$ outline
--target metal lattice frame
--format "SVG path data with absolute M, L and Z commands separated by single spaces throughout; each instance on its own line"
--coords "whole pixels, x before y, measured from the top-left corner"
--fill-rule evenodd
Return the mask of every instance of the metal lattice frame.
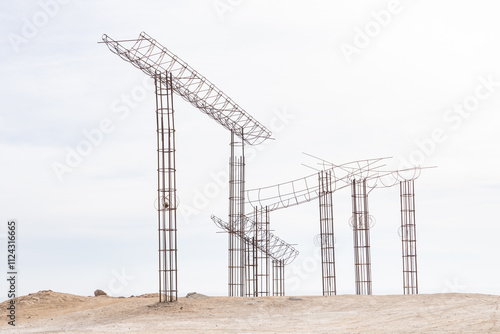
M 319 183 L 319 198 L 320 220 L 320 234 L 321 250 L 322 272 L 322 281 L 323 295 L 326 296 L 336 295 L 336 284 L 335 261 L 334 234 L 333 206 L 332 191 L 332 184 L 331 171 L 321 171 L 318 173 Z
M 355 161 L 337 165 L 318 158 L 315 158 L 320 160 L 321 169 L 314 168 L 317 172 L 307 176 L 290 181 L 270 186 L 246 190 L 246 203 L 254 208 L 267 206 L 271 212 L 272 211 L 283 209 L 298 205 L 315 200 L 319 197 L 320 190 L 317 173 L 322 170 L 331 172 L 332 181 L 332 185 L 331 189 L 332 193 L 342 189 L 350 187 L 353 179 L 367 179 L 367 187 L 371 190 L 377 188 L 388 188 L 398 185 L 400 181 L 417 179 L 420 175 L 421 171 L 424 167 L 415 167 L 399 170 L 388 171 L 381 169 L 387 165 L 383 162 L 389 158 L 380 158 Z
M 176 211 L 177 205 L 175 175 L 175 145 L 173 115 L 172 92 L 176 93 L 231 132 L 230 189 L 230 207 L 228 228 L 230 232 L 229 249 L 229 295 L 243 296 L 245 292 L 245 248 L 249 243 L 260 249 L 256 237 L 254 242 L 244 239 L 246 229 L 244 211 L 245 200 L 244 155 L 243 144 L 256 145 L 271 137 L 271 132 L 254 119 L 212 83 L 144 32 L 136 39 L 116 41 L 103 34 L 103 41 L 111 51 L 155 79 L 157 102 L 158 134 L 158 193 L 160 300 L 170 301 L 177 300 L 177 268 Z M 390 187 L 400 182 L 409 188 L 408 181 L 416 179 L 420 173 L 420 167 L 401 171 L 380 171 L 382 158 L 357 161 L 341 165 L 335 165 L 322 160 L 323 170 L 329 170 L 332 178 L 330 192 L 324 192 L 321 183 L 316 186 L 312 182 L 314 175 L 274 186 L 247 191 L 248 204 L 254 207 L 267 207 L 271 211 L 307 202 L 320 197 L 320 201 L 329 199 L 327 194 L 352 185 L 353 197 L 353 215 L 352 222 L 355 233 L 355 248 L 364 249 L 360 254 L 366 257 L 359 263 L 369 269 L 369 220 L 366 188 Z M 416 258 L 414 208 L 408 200 L 404 201 L 407 209 L 403 209 L 403 196 L 402 192 L 402 222 L 404 275 L 409 275 L 405 287 L 417 288 L 416 279 Z M 280 282 L 279 273 L 284 274 L 284 266 L 289 258 L 294 258 L 296 251 L 271 234 L 266 233 L 269 238 L 269 254 L 273 254 L 273 268 Z M 364 294 L 371 294 L 371 270 L 363 270 L 357 278 L 357 291 Z M 411 177 L 403 177 L 402 172 L 412 171 L 416 174 Z M 356 232 L 364 231 L 367 236 L 358 240 Z M 241 145 L 242 154 L 237 156 L 233 150 Z M 320 213 L 327 218 L 329 213 L 323 210 L 320 202 Z M 365 193 L 365 200 L 357 199 L 359 193 Z M 411 236 L 407 239 L 403 236 L 408 230 Z M 363 187 L 356 179 L 363 180 Z M 240 138 L 240 145 L 234 138 Z M 410 216 L 413 209 L 413 222 Z M 359 216 L 364 223 L 360 225 Z M 407 244 L 405 253 L 405 240 Z
M 403 290 L 404 294 L 418 294 L 417 260 L 416 239 L 415 208 L 414 181 L 412 180 L 400 182 L 401 214 L 401 232 L 402 248 L 403 270 Z
M 256 226 L 255 231 L 256 237 L 256 241 L 262 245 L 265 250 L 264 252 L 260 251 L 257 254 L 257 263 L 256 280 L 257 284 L 256 288 L 257 292 L 257 296 L 269 296 L 270 292 L 270 255 L 269 257 L 270 243 L 269 239 L 270 233 L 270 214 L 268 208 L 266 207 L 260 210 L 256 209 Z
M 228 262 L 228 296 L 245 296 L 245 243 L 239 236 L 244 230 L 244 216 L 245 174 L 244 143 L 243 139 L 232 131 L 231 136 L 230 178 L 229 183 L 229 221 L 230 229 L 236 233 L 229 233 Z
M 246 191 L 246 202 L 253 207 L 268 207 L 270 211 L 282 209 L 298 205 L 315 200 L 319 197 L 320 189 L 318 182 L 318 176 L 316 171 L 316 173 L 294 180 L 266 187 L 251 189 Z M 324 171 L 330 171 L 332 180 L 331 187 L 332 193 L 341 189 L 350 187 L 353 178 L 360 178 L 368 174 L 372 175 L 377 170 L 385 165 L 380 162 L 385 158 L 378 158 L 351 162 L 340 165 L 333 165 L 325 166 Z
M 273 273 L 273 296 L 285 296 L 285 265 L 283 261 L 284 260 L 274 260 L 272 261 Z
M 388 171 L 383 169 L 386 158 L 369 159 L 350 162 L 338 165 L 316 157 L 310 156 L 319 161 L 320 169 L 318 173 L 291 181 L 267 187 L 246 190 L 246 203 L 254 208 L 266 206 L 272 211 L 286 208 L 308 202 L 319 198 L 320 206 L 320 224 L 322 255 L 322 262 L 323 294 L 328 295 L 336 294 L 336 286 L 333 223 L 333 205 L 331 197 L 334 192 L 351 186 L 353 197 L 353 216 L 350 223 L 353 228 L 354 238 L 356 276 L 356 290 L 358 294 L 371 294 L 371 275 L 370 242 L 369 234 L 371 219 L 368 213 L 368 193 L 376 188 L 386 188 L 393 187 L 402 182 L 415 180 L 420 176 L 422 167 L 415 167 L 399 170 Z
M 252 244 L 246 246 L 247 259 L 246 270 L 247 277 L 246 296 L 250 297 L 269 296 L 270 294 L 270 263 L 269 248 L 270 244 L 269 239 L 270 225 L 269 212 L 267 208 L 255 209 L 254 212 L 253 236 L 252 234 L 247 237 L 252 239 Z
M 157 136 L 158 187 L 157 200 L 159 241 L 159 302 L 171 302 L 177 300 L 177 233 L 176 212 L 177 208 L 176 185 L 175 146 L 175 137 L 174 114 L 172 84 L 172 76 L 165 73 L 158 73 L 155 77 Z
M 273 295 L 284 295 L 284 291 L 285 278 L 284 271 L 285 265 L 289 264 L 298 256 L 299 252 L 293 247 L 270 232 L 265 232 L 261 224 L 251 220 L 246 215 L 243 219 L 244 224 L 242 229 L 233 230 L 230 224 L 225 222 L 212 214 L 211 218 L 216 225 L 223 230 L 240 238 L 245 244 L 245 249 L 252 249 L 256 248 L 256 252 L 261 252 L 267 254 L 267 259 L 262 258 L 265 262 L 272 261 L 273 283 Z M 257 270 L 257 276 L 252 276 L 256 279 L 260 277 L 261 280 L 267 280 L 268 274 L 260 274 Z M 259 293 L 263 296 L 266 291 L 261 288 Z M 255 288 L 248 293 L 256 294 Z M 258 240 L 267 240 L 267 242 L 258 242 Z M 246 252 L 247 258 L 250 256 L 247 254 L 254 252 Z M 252 271 L 254 267 L 252 261 Z M 263 236 L 264 232 L 267 235 Z
M 246 292 L 245 297 L 257 297 L 258 292 L 257 288 L 258 286 L 258 282 L 256 274 L 258 265 L 257 264 L 257 257 L 258 252 L 257 243 L 258 243 L 256 235 L 250 237 L 253 239 L 252 242 L 248 243 L 245 248 L 246 260 Z
M 271 137 L 271 132 L 251 116 L 228 96 L 207 79 L 170 51 L 144 32 L 142 32 L 137 39 L 123 40 L 116 41 L 104 34 L 102 39 L 111 51 L 153 78 L 157 72 L 166 73 L 172 73 L 173 90 L 184 99 L 216 121 L 225 128 L 243 138 L 249 145 L 256 145 Z
M 269 242 L 268 247 L 259 243 L 256 243 L 258 249 L 263 252 L 268 251 L 268 254 L 271 260 L 282 260 L 284 265 L 288 265 L 298 256 L 299 252 L 292 246 L 275 235 L 271 232 L 268 232 L 266 237 Z M 254 244 L 253 234 L 255 230 L 255 222 L 245 216 L 243 219 L 244 223 L 244 230 L 232 230 L 230 224 L 217 217 L 212 214 L 211 218 L 214 223 L 220 228 L 226 232 L 238 235 L 239 237 L 243 239 L 246 244 Z
M 357 295 L 372 295 L 372 289 L 371 265 L 370 244 L 370 218 L 368 208 L 368 196 L 366 183 L 366 179 L 361 180 L 352 180 L 352 206 L 353 214 L 350 223 L 353 230 L 354 248 L 355 272 L 355 286 Z
M 143 31 L 137 39 L 122 40 L 116 41 L 104 34 L 102 40 L 112 52 L 141 70 L 155 80 L 157 87 L 161 84 L 168 87 L 187 101 L 231 132 L 230 188 L 229 203 L 230 201 L 229 220 L 232 229 L 242 229 L 244 210 L 244 154 L 236 155 L 235 150 L 239 145 L 243 153 L 243 143 L 254 145 L 261 143 L 271 137 L 271 132 L 262 125 L 207 79 Z M 238 238 L 230 235 L 229 244 L 229 296 L 243 296 L 245 279 L 245 243 Z M 175 290 L 177 286 L 177 261 L 176 256 L 171 265 L 165 265 L 165 260 L 160 260 L 159 272 L 172 271 L 175 262 L 175 274 L 169 281 L 175 282 Z M 169 165 L 176 162 L 173 156 L 168 154 L 162 158 L 162 164 Z M 160 290 L 165 290 L 164 286 L 167 280 L 160 273 Z M 169 78 L 157 75 L 157 73 L 169 73 Z M 164 177 L 160 171 L 164 166 L 158 167 L 159 179 Z M 158 195 L 158 210 L 161 210 L 161 199 Z M 236 137 L 240 138 L 241 145 L 237 144 Z M 160 245 L 166 244 L 166 240 L 160 240 Z M 160 253 L 169 251 L 161 248 Z

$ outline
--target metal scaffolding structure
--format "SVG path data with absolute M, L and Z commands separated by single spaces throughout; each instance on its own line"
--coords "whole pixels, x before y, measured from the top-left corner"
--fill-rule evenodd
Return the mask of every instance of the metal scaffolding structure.
M 271 137 L 271 132 L 256 120 L 207 79 L 143 31 L 137 39 L 115 40 L 103 34 L 103 42 L 112 52 L 153 78 L 155 83 L 157 132 L 157 168 L 158 178 L 157 199 L 159 246 L 159 302 L 177 301 L 177 230 L 176 211 L 178 207 L 175 156 L 175 137 L 173 93 L 177 94 L 231 132 L 229 170 L 229 211 L 227 223 L 212 215 L 214 223 L 228 233 L 228 296 L 280 296 L 285 294 L 285 266 L 295 259 L 298 253 L 293 247 L 270 232 L 270 215 L 272 211 L 286 208 L 319 199 L 323 296 L 337 295 L 335 260 L 333 204 L 333 192 L 350 187 L 352 198 L 352 216 L 349 223 L 353 229 L 356 283 L 356 294 L 372 294 L 372 286 L 370 250 L 370 236 L 371 218 L 368 211 L 368 193 L 374 189 L 400 186 L 401 211 L 401 232 L 403 260 L 403 288 L 405 294 L 418 293 L 416 249 L 414 182 L 420 175 L 421 167 L 392 171 L 384 170 L 386 158 L 360 160 L 338 165 L 315 157 L 319 161 L 316 173 L 291 181 L 267 187 L 247 190 L 245 180 L 245 145 L 258 145 Z M 246 212 L 253 212 L 250 219 Z
M 402 242 L 403 276 L 403 294 L 418 294 L 417 262 L 416 241 L 415 208 L 414 180 L 400 181 L 401 225 L 400 235 Z
M 357 295 L 372 295 L 372 289 L 371 265 L 370 242 L 370 219 L 368 205 L 368 196 L 366 183 L 366 179 L 361 180 L 353 180 L 351 189 L 352 195 L 352 215 L 350 223 L 353 230 L 354 250 L 355 272 L 355 286 Z
M 389 188 L 398 185 L 402 182 L 412 182 L 420 176 L 422 167 L 415 167 L 399 170 L 384 170 L 386 158 L 368 159 L 350 162 L 343 164 L 334 164 L 322 159 L 311 156 L 319 161 L 320 169 L 314 168 L 318 173 L 291 181 L 261 188 L 246 190 L 246 204 L 254 208 L 266 205 L 270 211 L 284 209 L 304 203 L 319 199 L 320 219 L 320 240 L 322 264 L 322 279 L 323 295 L 335 295 L 337 291 L 336 282 L 332 194 L 339 190 L 350 187 L 352 194 L 353 215 L 350 220 L 350 224 L 353 229 L 356 279 L 356 294 L 372 294 L 371 284 L 370 229 L 374 219 L 368 214 L 368 193 L 377 188 Z M 416 271 L 412 272 L 413 258 L 417 259 L 414 252 L 415 256 L 407 257 L 403 270 L 406 276 L 410 273 L 416 282 Z M 413 241 L 407 244 L 413 248 Z
M 274 260 L 282 260 L 284 265 L 288 265 L 298 256 L 299 252 L 292 246 L 275 235 L 271 232 L 268 232 L 266 238 L 268 241 L 268 245 L 264 245 L 256 243 L 258 249 L 263 252 L 267 251 L 270 258 Z M 253 234 L 256 229 L 255 226 L 256 223 L 246 216 L 243 217 L 244 225 L 243 230 L 232 230 L 230 224 L 212 214 L 211 219 L 216 225 L 227 233 L 238 234 L 244 241 L 247 245 L 253 243 Z M 263 232 L 259 230 L 259 234 Z
M 322 280 L 323 296 L 327 296 L 336 295 L 335 255 L 334 238 L 333 200 L 332 197 L 332 184 L 331 171 L 322 171 L 318 172 L 319 184 L 320 234 L 322 270 Z
M 254 145 L 259 144 L 271 137 L 271 132 L 239 106 L 228 96 L 207 79 L 182 60 L 143 31 L 137 39 L 115 40 L 104 34 L 102 40 L 110 50 L 121 58 L 155 79 L 157 103 L 163 103 L 164 97 L 162 86 L 168 87 L 171 96 L 173 91 L 231 132 L 230 184 L 229 205 L 229 222 L 233 230 L 241 229 L 244 213 L 245 169 L 244 144 Z M 177 240 L 175 236 L 164 236 L 163 234 L 177 229 L 175 210 L 169 214 L 167 228 L 159 213 L 159 229 L 160 233 L 159 262 L 160 280 L 159 285 L 160 301 L 172 301 L 177 300 Z M 229 255 L 229 296 L 243 296 L 245 292 L 245 243 L 234 234 L 230 234 L 228 251 Z M 175 167 L 169 167 L 175 165 L 174 148 L 172 152 L 161 151 L 163 156 L 158 155 L 158 182 L 164 183 L 163 179 L 172 180 L 175 186 Z M 158 209 L 161 213 L 163 202 L 176 201 L 175 191 L 163 190 L 167 194 L 158 195 Z M 165 292 L 173 293 L 175 288 L 175 298 L 161 299 Z M 173 138 L 173 111 L 171 127 L 166 133 Z M 163 137 L 163 130 L 158 130 Z M 175 254 L 170 260 L 170 253 Z
M 210 217 L 216 225 L 227 233 L 236 235 L 243 241 L 247 250 L 246 256 L 249 261 L 246 269 L 249 271 L 247 283 L 250 282 L 250 286 L 247 287 L 247 296 L 260 296 L 269 295 L 268 285 L 265 287 L 268 281 L 270 281 L 268 265 L 272 260 L 273 270 L 273 295 L 284 295 L 284 271 L 285 265 L 289 264 L 297 257 L 299 253 L 295 248 L 278 237 L 268 230 L 268 223 L 254 221 L 244 215 L 242 229 L 232 229 L 232 225 L 213 215 Z M 268 211 L 264 212 L 260 212 L 257 219 L 261 220 L 268 219 Z M 259 270 L 259 263 L 261 264 Z
M 207 79 L 195 70 L 188 64 L 144 32 L 141 32 L 137 39 L 119 40 L 114 40 L 105 34 L 102 39 L 110 50 L 148 75 L 153 78 L 157 72 L 172 74 L 172 87 L 177 94 L 224 127 L 238 136 L 244 135 L 245 142 L 253 146 L 271 138 L 271 132 L 251 116 L 228 96 Z
M 268 207 L 269 211 L 273 211 L 288 208 L 315 200 L 319 197 L 320 191 L 320 187 L 318 183 L 318 174 L 319 170 L 314 173 L 298 179 L 270 186 L 245 190 L 245 196 L 246 204 L 252 207 Z M 351 186 L 351 180 L 354 178 L 361 178 L 365 175 L 372 174 L 378 169 L 385 166 L 382 162 L 384 158 L 361 160 L 338 165 L 325 166 L 324 171 L 331 171 L 331 193 Z
M 157 135 L 157 163 L 158 179 L 157 200 L 158 222 L 159 246 L 159 296 L 160 302 L 164 301 L 169 302 L 177 300 L 178 296 L 177 283 L 177 234 L 176 211 L 178 206 L 176 192 L 175 140 L 174 114 L 172 84 L 172 77 L 165 73 L 158 73 L 155 77 L 156 105 Z

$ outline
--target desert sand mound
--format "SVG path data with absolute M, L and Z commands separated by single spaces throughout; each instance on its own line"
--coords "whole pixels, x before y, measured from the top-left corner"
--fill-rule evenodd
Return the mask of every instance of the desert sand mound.
M 16 327 L 9 326 L 4 316 L 0 326 L 0 333 L 496 333 L 500 333 L 500 296 L 472 294 L 446 294 L 399 296 L 359 296 L 345 295 L 330 297 L 315 296 L 311 297 L 292 297 L 229 298 L 225 297 L 181 298 L 175 303 L 157 304 L 157 294 L 149 294 L 138 297 L 118 298 L 104 296 L 94 297 L 84 297 L 47 290 L 17 298 L 16 303 Z M 9 301 L 0 304 L 0 309 L 6 310 Z

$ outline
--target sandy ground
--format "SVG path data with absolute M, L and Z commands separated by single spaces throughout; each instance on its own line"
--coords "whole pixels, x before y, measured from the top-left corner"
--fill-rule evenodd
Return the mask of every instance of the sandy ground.
M 336 296 L 236 298 L 220 297 L 194 298 L 181 298 L 175 303 L 157 304 L 157 297 L 153 294 L 138 297 L 118 298 L 104 296 L 94 297 L 84 297 L 47 290 L 17 298 L 16 327 L 8 325 L 6 316 L 1 316 L 0 333 L 477 333 L 500 333 L 500 296 L 473 294 L 444 294 L 401 296 L 360 296 L 346 295 Z M 0 305 L 0 312 L 7 314 L 8 300 Z

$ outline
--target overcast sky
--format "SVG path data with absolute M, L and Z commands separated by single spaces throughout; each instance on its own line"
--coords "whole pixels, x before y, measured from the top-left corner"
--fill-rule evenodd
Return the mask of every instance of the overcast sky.
M 335 163 L 390 156 L 389 169 L 413 164 L 439 167 L 424 171 L 415 184 L 418 264 L 420 293 L 461 292 L 500 294 L 499 263 L 500 137 L 500 26 L 498 1 L 292 1 L 288 0 L 126 1 L 29 0 L 0 3 L 1 112 L 0 117 L 0 248 L 0 267 L 6 271 L 6 232 L 8 219 L 18 220 L 19 291 L 22 295 L 46 289 L 88 296 L 99 288 L 115 296 L 157 292 L 156 154 L 154 97 L 151 79 L 98 43 L 104 33 L 115 39 L 134 39 L 144 30 L 214 83 L 254 117 L 272 131 L 274 140 L 247 151 L 247 189 L 286 182 L 315 172 L 301 164 L 313 164 L 303 151 Z M 227 220 L 228 190 L 225 180 L 228 168 L 230 132 L 180 98 L 175 99 L 176 113 L 179 214 L 179 295 L 192 291 L 213 295 L 227 295 L 227 239 L 210 220 L 211 213 Z M 287 268 L 286 294 L 291 295 L 321 295 L 321 268 L 315 237 L 319 232 L 319 213 L 317 201 L 271 214 L 273 233 L 297 247 L 301 255 Z M 373 294 L 402 294 L 401 244 L 399 237 L 399 194 L 397 189 L 378 189 L 370 194 L 370 213 L 377 221 L 371 232 L 373 283 Z M 354 294 L 353 235 L 348 223 L 351 210 L 349 189 L 334 194 L 338 294 Z M 0 280 L 0 300 L 7 299 L 7 282 Z

